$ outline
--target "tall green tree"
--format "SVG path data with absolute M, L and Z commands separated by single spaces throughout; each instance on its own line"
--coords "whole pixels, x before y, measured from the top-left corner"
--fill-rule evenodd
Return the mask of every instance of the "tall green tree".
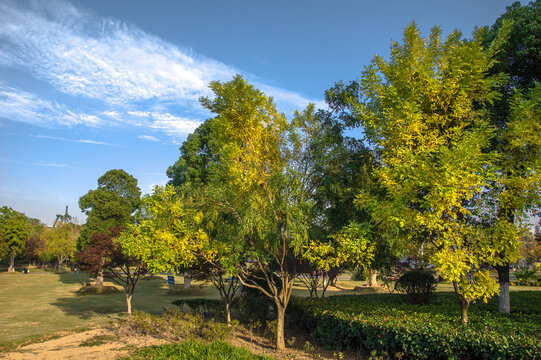
M 504 73 L 508 79 L 499 89 L 502 95 L 491 107 L 491 123 L 495 130 L 490 150 L 496 157 L 494 164 L 498 175 L 490 184 L 484 201 L 477 216 L 485 218 L 490 227 L 506 228 L 509 233 L 505 235 L 500 231 L 492 232 L 493 236 L 506 236 L 510 244 L 501 256 L 509 260 L 497 266 L 500 289 L 498 312 L 510 313 L 509 273 L 510 263 L 517 258 L 521 228 L 529 216 L 529 212 L 541 206 L 539 171 L 541 155 L 541 116 L 539 110 L 540 95 L 539 84 L 541 80 L 541 16 L 541 1 L 538 0 L 522 7 L 517 1 L 496 21 L 488 31 L 484 42 L 485 48 L 498 48 L 494 56 L 496 61 L 490 70 L 490 74 Z M 493 209 L 492 214 L 487 217 L 487 208 Z
M 79 205 L 82 211 L 87 215 L 87 219 L 81 230 L 80 235 L 77 240 L 77 250 L 83 250 L 92 243 L 92 235 L 97 233 L 108 232 L 113 228 L 125 228 L 134 221 L 133 215 L 140 205 L 140 201 L 141 192 L 134 177 L 123 170 L 109 170 L 98 179 L 98 188 L 90 191 L 79 199 Z M 103 278 L 100 274 L 96 280 L 96 286 L 103 286 Z
M 27 218 L 24 214 L 16 211 L 6 206 L 0 208 L 0 257 L 9 257 L 10 261 L 9 272 L 14 272 L 14 261 L 16 256 L 23 253 L 26 241 L 32 236 L 32 227 Z
M 494 254 L 506 246 L 506 242 L 489 243 L 479 236 L 477 229 L 468 222 L 470 211 L 466 205 L 487 183 L 490 173 L 490 157 L 483 150 L 488 147 L 492 132 L 488 120 L 487 105 L 499 95 L 493 88 L 500 82 L 501 78 L 485 76 L 493 64 L 491 53 L 484 51 L 482 33 L 475 33 L 473 40 L 462 40 L 460 32 L 454 31 L 442 42 L 438 26 L 433 28 L 428 39 L 422 38 L 416 24 L 412 23 L 405 29 L 402 43 L 393 42 L 389 61 L 377 56 L 362 74 L 360 82 L 348 85 L 338 84 L 327 93 L 328 97 L 342 99 L 343 110 L 350 113 L 352 122 L 362 124 L 367 137 L 376 149 L 382 165 L 376 172 L 386 190 L 388 202 L 383 204 L 375 215 L 395 222 L 410 234 L 411 238 L 422 236 L 435 250 L 430 258 L 443 278 L 452 281 L 462 309 L 462 322 L 467 324 L 469 303 L 481 298 L 485 300 L 498 291 L 496 282 L 489 277 L 488 266 L 498 264 L 503 260 Z
M 98 179 L 98 186 L 96 190 L 91 190 L 79 199 L 79 206 L 83 212 L 88 216 L 85 224 L 84 224 L 77 242 L 78 251 L 84 249 L 91 241 L 91 235 L 98 232 L 108 231 L 113 227 L 124 227 L 133 222 L 133 215 L 139 206 L 140 202 L 141 191 L 137 185 L 137 180 L 131 175 L 122 170 L 109 170 Z

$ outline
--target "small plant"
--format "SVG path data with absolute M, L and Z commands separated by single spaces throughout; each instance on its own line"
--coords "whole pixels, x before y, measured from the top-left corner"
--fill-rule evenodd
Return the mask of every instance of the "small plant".
M 287 339 L 287 343 L 289 347 L 293 347 L 294 346 L 296 341 L 296 337 L 291 337 Z
M 407 272 L 398 279 L 395 285 L 395 289 L 400 293 L 404 293 L 411 302 L 415 304 L 426 304 L 429 302 L 430 298 L 436 289 L 437 283 L 435 278 L 431 273 L 421 270 L 413 270 L 408 272 Z
M 271 320 L 273 321 L 267 321 L 266 324 L 266 330 L 265 332 L 268 338 L 271 343 L 275 343 L 276 342 L 277 334 L 277 321 L 275 320 Z
M 313 345 L 308 341 L 306 341 L 303 346 L 303 351 L 309 353 L 313 352 L 315 349 Z

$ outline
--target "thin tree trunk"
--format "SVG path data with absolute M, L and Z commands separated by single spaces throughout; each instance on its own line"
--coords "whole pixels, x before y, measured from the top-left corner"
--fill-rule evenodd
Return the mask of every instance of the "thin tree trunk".
M 96 280 L 95 287 L 102 288 L 103 286 L 104 281 L 103 276 L 103 270 L 104 269 L 100 270 L 96 278 Z M 104 262 L 105 264 L 105 259 L 103 258 L 101 258 L 101 264 L 103 268 Z
M 132 314 L 131 303 L 132 298 L 132 294 L 128 289 L 126 292 L 126 293 L 127 312 L 131 315 Z
M 191 285 L 191 276 L 188 271 L 184 271 L 184 289 L 189 289 Z
M 373 287 L 378 286 L 377 281 L 378 272 L 379 271 L 370 269 L 369 272 L 369 279 L 368 286 Z
M 231 319 L 230 303 L 228 302 L 226 302 L 226 314 L 228 327 L 230 325 Z
M 8 272 L 13 272 L 15 271 L 14 266 L 14 256 L 11 256 L 10 259 L 10 265 L 8 269 Z
M 58 272 L 61 272 L 62 270 L 62 260 L 61 256 L 58 256 Z
M 276 348 L 280 350 L 286 349 L 285 348 L 285 337 L 284 333 L 285 317 L 285 309 L 283 305 L 278 301 L 275 301 L 277 308 L 277 320 L 276 343 Z
M 496 269 L 498 273 L 499 289 L 498 313 L 510 314 L 510 300 L 509 275 L 510 267 L 509 263 L 506 264 L 501 266 L 497 266 Z

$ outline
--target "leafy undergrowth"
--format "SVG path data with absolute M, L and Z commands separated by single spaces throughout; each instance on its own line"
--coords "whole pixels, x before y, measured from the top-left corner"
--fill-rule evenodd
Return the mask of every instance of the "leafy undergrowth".
M 129 357 L 124 358 L 124 360 L 132 359 L 135 360 L 157 360 L 166 359 L 189 360 L 193 359 L 206 360 L 270 360 L 271 358 L 265 356 L 252 354 L 246 349 L 234 347 L 224 342 L 216 342 L 207 344 L 191 341 L 187 341 L 182 343 L 148 347 L 139 349 Z
M 388 294 L 357 296 L 337 296 L 321 300 L 295 298 L 287 309 L 294 322 L 310 331 L 315 339 L 323 346 L 333 349 L 361 349 L 368 352 L 375 351 L 380 355 L 398 358 L 402 357 L 424 359 L 541 359 L 541 295 L 537 292 L 512 292 L 511 297 L 512 315 L 502 315 L 497 313 L 497 299 L 491 299 L 488 304 L 473 304 L 470 309 L 470 322 L 468 326 L 460 325 L 460 310 L 453 293 L 439 293 L 426 305 L 414 305 L 405 303 L 400 296 Z
M 157 338 L 174 341 L 178 341 L 186 339 L 191 340 L 206 340 L 219 341 L 224 340 L 226 336 L 230 334 L 231 330 L 226 324 L 215 321 L 211 319 L 207 320 L 201 314 L 195 313 L 184 313 L 180 311 L 167 309 L 160 315 L 153 315 L 142 312 L 134 312 L 133 316 L 126 320 L 122 320 L 118 323 L 116 332 L 119 336 L 136 334 L 147 335 Z

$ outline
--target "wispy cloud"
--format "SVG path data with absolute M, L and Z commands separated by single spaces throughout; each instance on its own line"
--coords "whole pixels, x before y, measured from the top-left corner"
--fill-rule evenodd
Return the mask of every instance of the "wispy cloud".
M 91 144 L 109 146 L 117 146 L 117 145 L 105 142 L 91 140 L 85 139 L 70 139 L 59 137 L 43 135 L 29 135 L 32 137 L 44 139 L 56 140 L 61 141 L 86 144 Z
M 22 165 L 37 166 L 44 167 L 65 168 L 72 168 L 69 165 L 60 163 L 50 162 L 24 162 L 16 161 L 4 158 L 0 158 L 0 162 L 13 164 Z
M 229 81 L 239 70 L 216 60 L 208 58 L 147 33 L 134 26 L 112 19 L 105 19 L 76 7 L 65 1 L 54 1 L 22 3 L 6 0 L 0 2 L 0 65 L 17 68 L 50 85 L 58 92 L 71 96 L 80 101 L 86 100 L 100 105 L 90 111 L 78 112 L 63 104 L 45 99 L 25 91 L 3 86 L 0 90 L 0 117 L 41 125 L 70 125 L 99 126 L 119 124 L 142 126 L 165 133 L 174 138 L 183 137 L 194 130 L 207 115 L 197 99 L 202 96 L 209 95 L 208 83 L 213 80 Z M 279 108 L 286 112 L 304 107 L 311 100 L 295 92 L 267 85 L 260 81 L 257 86 L 274 98 Z
M 43 126 L 63 125 L 66 126 L 83 125 L 93 127 L 101 125 L 105 122 L 95 115 L 75 112 L 64 105 L 54 102 L 44 100 L 34 94 L 10 87 L 0 83 L 0 117 L 12 120 Z
M 138 139 L 147 140 L 145 141 L 159 142 L 159 138 L 158 140 L 156 137 L 148 135 L 141 135 L 137 137 Z

